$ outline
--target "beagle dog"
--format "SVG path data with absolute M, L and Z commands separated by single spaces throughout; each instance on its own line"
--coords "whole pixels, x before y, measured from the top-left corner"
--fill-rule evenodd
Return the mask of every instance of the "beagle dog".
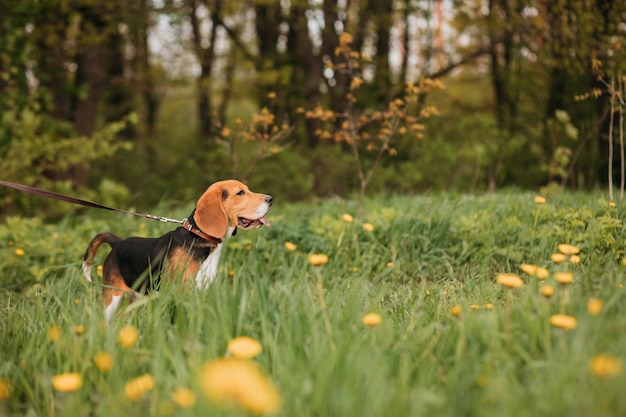
M 83 272 L 91 283 L 91 266 L 95 255 L 101 244 L 106 243 L 111 246 L 111 251 L 105 259 L 103 267 L 105 317 L 108 322 L 117 309 L 124 293 L 145 293 L 157 289 L 162 276 L 173 277 L 181 276 L 183 281 L 194 279 L 198 288 L 207 288 L 215 278 L 224 239 L 236 233 L 237 229 L 255 229 L 263 226 L 270 227 L 266 216 L 273 202 L 272 196 L 251 192 L 245 184 L 235 180 L 227 180 L 211 184 L 198 201 L 196 207 L 188 218 L 184 220 L 182 226 L 157 238 L 147 238 L 131 237 L 123 239 L 109 232 L 100 233 L 92 239 L 83 258 Z

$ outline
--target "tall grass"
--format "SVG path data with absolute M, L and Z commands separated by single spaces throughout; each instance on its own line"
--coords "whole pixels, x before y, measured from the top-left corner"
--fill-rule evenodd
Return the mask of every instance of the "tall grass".
M 151 236 L 169 227 L 154 223 L 138 228 L 135 220 L 100 214 L 75 220 L 68 219 L 60 233 L 69 240 L 62 258 L 67 264 L 48 263 L 38 267 L 52 270 L 41 281 L 21 292 L 3 291 L 0 294 L 0 380 L 11 388 L 9 398 L 0 401 L 0 415 L 244 415 L 245 411 L 213 403 L 204 397 L 198 370 L 208 361 L 225 356 L 226 343 L 234 337 L 244 334 L 260 341 L 264 351 L 254 360 L 278 388 L 283 399 L 282 416 L 603 416 L 625 415 L 626 399 L 623 394 L 626 374 L 598 377 L 588 366 L 598 353 L 626 359 L 626 317 L 624 313 L 624 209 L 610 206 L 599 194 L 569 194 L 536 205 L 531 194 L 514 192 L 486 196 L 427 195 L 418 197 L 379 197 L 368 201 L 366 220 L 375 227 L 368 232 L 356 221 L 342 220 L 342 213 L 356 213 L 357 204 L 339 199 L 277 206 L 272 211 L 272 228 L 240 233 L 230 241 L 222 259 L 220 280 L 205 292 L 169 281 L 160 292 L 134 302 L 107 326 L 103 321 L 99 285 L 87 283 L 71 260 L 80 260 L 84 244 L 105 225 L 122 236 L 138 232 Z M 2 263 L 18 263 L 6 271 L 28 271 L 39 257 L 17 256 L 14 248 L 50 245 L 47 225 L 31 229 L 10 245 L 0 245 Z M 540 281 L 520 273 L 519 265 L 525 261 L 547 267 L 552 272 L 566 268 L 575 273 L 568 300 L 551 275 L 544 284 L 554 285 L 557 293 L 549 299 L 539 293 Z M 154 375 L 155 387 L 135 403 L 126 398 L 124 386 L 131 379 L 147 373 Z M 51 385 L 51 377 L 64 372 L 79 372 L 85 382 L 75 393 L 56 392 Z M 559 243 L 572 243 L 582 249 L 580 264 L 555 264 L 550 258 Z M 198 399 L 193 408 L 182 408 L 173 403 L 171 393 L 176 387 L 186 387 L 197 393 Z M 320 268 L 325 303 L 321 305 L 314 267 L 306 260 L 310 253 L 325 253 L 330 260 Z M 117 340 L 120 329 L 130 323 L 139 330 L 139 340 L 132 348 L 122 349 Z M 526 285 L 508 291 L 493 280 L 501 272 L 520 273 Z M 577 318 L 576 329 L 564 330 L 550 325 L 550 316 L 562 312 Z M 101 372 L 92 361 L 97 352 L 109 352 L 114 362 L 110 372 Z M 373 328 L 360 323 L 368 311 L 381 314 L 382 322 Z M 604 304 L 601 313 L 595 316 L 587 311 L 588 298 L 597 298 Z M 52 325 L 62 330 L 59 340 L 50 341 L 49 330 Z M 284 242 L 295 243 L 297 250 L 286 250 Z M 460 306 L 460 315 L 451 314 L 450 309 Z

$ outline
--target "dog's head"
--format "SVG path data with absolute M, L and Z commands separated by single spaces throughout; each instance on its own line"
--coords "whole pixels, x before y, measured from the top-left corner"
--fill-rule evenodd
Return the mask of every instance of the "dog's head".
M 194 219 L 199 228 L 206 233 L 217 238 L 223 238 L 226 234 L 229 226 L 245 229 L 254 229 L 263 226 L 270 227 L 269 223 L 265 216 L 271 207 L 273 199 L 268 195 L 251 192 L 245 184 L 235 180 L 227 180 L 213 183 L 199 199 L 196 208 Z

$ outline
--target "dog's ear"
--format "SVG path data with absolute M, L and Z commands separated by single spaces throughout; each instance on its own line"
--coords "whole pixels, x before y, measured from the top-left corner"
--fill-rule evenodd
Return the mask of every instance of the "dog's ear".
M 194 219 L 199 228 L 204 232 L 211 236 L 218 238 L 222 238 L 227 234 L 229 220 L 223 205 L 223 191 L 218 187 L 210 187 L 200 198 L 197 204 Z

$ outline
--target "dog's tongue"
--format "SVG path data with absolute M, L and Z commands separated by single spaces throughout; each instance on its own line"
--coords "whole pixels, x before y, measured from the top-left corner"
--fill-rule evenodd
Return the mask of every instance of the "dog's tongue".
M 266 217 L 262 216 L 264 217 L 259 218 L 258 220 L 265 226 L 269 228 L 270 227 L 270 223 L 269 222 L 266 218 Z

